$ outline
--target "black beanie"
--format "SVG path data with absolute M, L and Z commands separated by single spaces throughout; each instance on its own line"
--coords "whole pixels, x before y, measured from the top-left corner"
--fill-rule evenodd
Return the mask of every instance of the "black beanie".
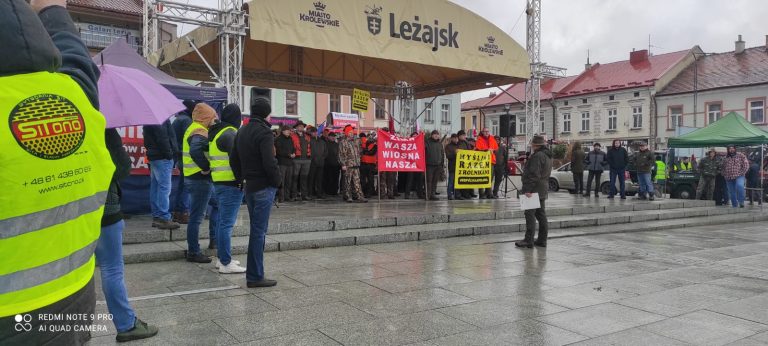
M 242 120 L 242 114 L 239 106 L 233 103 L 228 105 L 223 108 L 221 115 L 221 119 L 223 122 L 238 128 L 240 127 Z
M 251 100 L 251 117 L 266 118 L 272 113 L 270 101 L 265 97 L 259 97 Z

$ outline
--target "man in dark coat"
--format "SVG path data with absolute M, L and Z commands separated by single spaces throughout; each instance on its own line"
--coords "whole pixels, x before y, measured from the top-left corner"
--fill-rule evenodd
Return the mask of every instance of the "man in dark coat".
M 426 166 L 426 177 L 427 181 L 426 192 L 429 200 L 438 200 L 435 193 L 441 170 L 443 170 L 445 155 L 444 149 L 440 141 L 440 134 L 438 130 L 433 130 L 429 139 L 427 139 L 425 144 Z
M 654 198 L 654 189 L 652 181 L 652 172 L 655 166 L 655 156 L 651 150 L 649 150 L 646 142 L 639 142 L 639 151 L 634 156 L 634 165 L 637 171 L 640 186 L 637 198 L 641 200 L 647 199 L 652 201 Z
M 571 161 L 571 166 L 572 175 L 574 183 L 574 194 L 584 194 L 584 179 L 583 174 L 584 168 L 585 154 L 582 146 L 580 142 L 577 141 L 572 144 Z
M 337 141 L 337 137 L 336 133 L 331 133 L 328 135 L 327 150 L 327 154 L 325 162 L 324 179 L 325 183 L 324 184 L 325 193 L 332 196 L 337 196 L 339 192 L 339 187 L 341 167 L 339 160 L 339 144 Z
M 460 193 L 456 193 L 454 186 L 456 160 L 458 147 L 458 143 L 459 143 L 457 134 L 452 134 L 450 138 L 450 142 L 446 144 L 445 149 L 444 149 L 448 163 L 448 169 L 447 194 L 449 200 L 458 199 L 463 199 Z
M 527 160 L 521 177 L 522 183 L 521 191 L 530 199 L 537 192 L 540 202 L 540 208 L 525 210 L 526 228 L 525 238 L 521 241 L 515 242 L 515 246 L 530 248 L 534 246 L 546 247 L 548 230 L 548 222 L 545 209 L 545 201 L 548 196 L 548 183 L 552 167 L 552 153 L 546 146 L 546 142 L 542 136 L 534 136 L 531 145 L 533 153 Z M 534 237 L 537 221 L 539 226 L 538 237 L 534 242 Z
M 153 219 L 152 226 L 161 229 L 176 229 L 181 226 L 172 220 L 172 216 L 170 212 L 170 201 L 172 174 L 174 159 L 179 156 L 180 151 L 176 141 L 176 135 L 169 119 L 159 125 L 147 125 L 143 126 L 144 145 L 147 151 L 146 156 L 149 161 L 150 173 L 150 206 Z
M 325 162 L 327 154 L 327 131 L 324 131 L 322 137 L 319 137 L 316 129 L 310 127 L 307 132 L 310 134 L 311 138 L 310 143 L 311 161 L 308 180 L 308 189 L 310 198 L 325 198 L 325 193 L 323 189 L 323 177 Z
M 498 192 L 501 184 L 507 177 L 509 168 L 508 163 L 509 156 L 508 153 L 508 149 L 505 143 L 501 141 L 500 137 L 496 135 L 496 142 L 499 143 L 495 154 L 496 158 L 496 162 L 494 166 L 494 184 L 492 198 L 499 198 Z
M 460 130 L 457 134 L 458 135 L 458 139 L 457 150 L 473 150 L 474 146 L 467 140 L 466 132 L 464 130 Z M 456 195 L 457 199 L 472 199 L 473 189 L 456 189 L 456 193 L 460 195 L 461 197 L 457 196 Z
M 230 165 L 237 181 L 245 181 L 245 197 L 248 209 L 250 222 L 250 229 L 247 256 L 246 275 L 246 283 L 248 288 L 275 286 L 278 282 L 265 278 L 263 256 L 270 215 L 276 192 L 280 182 L 280 174 L 275 157 L 274 138 L 270 130 L 271 126 L 266 119 L 272 111 L 269 99 L 263 96 L 251 98 L 251 117 L 249 123 L 238 132 L 230 157 Z M 263 89 L 262 94 L 270 94 L 268 90 Z
M 625 184 L 625 172 L 629 163 L 628 153 L 619 140 L 614 140 L 611 147 L 606 154 L 609 167 L 610 185 L 609 199 L 613 197 L 616 193 L 616 181 L 618 178 L 620 190 L 620 195 L 622 199 L 626 199 Z
M 182 224 L 187 224 L 189 220 L 190 199 L 189 194 L 184 182 L 184 178 L 181 149 L 183 148 L 183 140 L 184 134 L 192 122 L 192 112 L 198 102 L 191 100 L 184 100 L 183 103 L 186 107 L 185 111 L 178 113 L 172 123 L 173 130 L 175 135 L 176 144 L 179 151 L 177 155 L 174 159 L 176 167 L 178 168 L 180 173 L 178 178 L 179 182 L 173 199 L 174 203 L 172 217 L 174 222 Z
M 600 178 L 607 164 L 606 159 L 606 154 L 600 150 L 601 146 L 599 143 L 594 143 L 593 150 L 588 153 L 585 160 L 586 168 L 589 171 L 586 189 L 583 196 L 588 198 L 591 189 L 593 178 L 595 182 L 595 197 L 599 197 L 600 183 L 601 179 Z
M 281 178 L 281 185 L 278 198 L 279 202 L 289 201 L 293 201 L 294 197 L 292 196 L 293 186 L 297 181 L 293 179 L 294 175 L 295 160 L 293 160 L 295 156 L 295 149 L 292 137 L 291 129 L 287 126 L 283 125 L 281 128 L 281 134 L 274 140 L 275 154 L 277 161 Z

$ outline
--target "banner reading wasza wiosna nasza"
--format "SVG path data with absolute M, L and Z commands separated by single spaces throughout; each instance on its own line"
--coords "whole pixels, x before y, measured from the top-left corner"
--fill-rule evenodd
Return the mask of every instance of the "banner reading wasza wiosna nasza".
M 422 133 L 414 137 L 401 137 L 394 135 L 382 130 L 378 130 L 377 142 L 378 170 L 381 172 L 387 171 L 392 172 L 424 172 L 426 167 L 424 134 Z
M 455 174 L 455 188 L 489 188 L 492 186 L 491 177 L 491 153 L 487 151 L 458 150 L 457 154 Z

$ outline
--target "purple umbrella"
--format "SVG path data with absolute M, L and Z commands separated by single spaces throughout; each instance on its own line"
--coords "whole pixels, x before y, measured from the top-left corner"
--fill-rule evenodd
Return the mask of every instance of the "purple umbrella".
M 100 111 L 105 116 L 108 128 L 114 128 L 137 125 L 152 125 L 161 124 L 170 117 L 186 108 L 179 100 L 164 87 L 144 72 L 136 69 L 105 64 L 99 66 L 101 74 L 98 84 L 99 94 Z

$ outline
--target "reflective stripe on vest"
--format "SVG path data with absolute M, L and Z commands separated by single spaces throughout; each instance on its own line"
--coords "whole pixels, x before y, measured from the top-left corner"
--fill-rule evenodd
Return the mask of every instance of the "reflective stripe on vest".
M 666 180 L 666 165 L 665 163 L 660 161 L 656 161 L 656 169 L 657 167 L 656 174 L 656 180 Z
M 231 169 L 229 162 L 229 157 L 227 153 L 219 149 L 217 143 L 221 135 L 227 131 L 236 131 L 235 127 L 227 126 L 218 133 L 213 139 L 209 147 L 211 171 L 211 177 L 214 182 L 235 181 L 235 176 Z
M 184 176 L 189 176 L 193 175 L 202 171 L 197 165 L 192 158 L 190 152 L 189 138 L 190 138 L 192 132 L 198 129 L 207 130 L 204 126 L 196 122 L 192 122 L 185 132 L 183 138 L 183 143 L 182 160 L 183 170 Z
M 80 86 L 69 76 L 57 73 L 39 72 L 0 78 L 0 114 L 5 117 L 0 126 L 0 192 L 0 255 L 0 317 L 24 313 L 58 302 L 83 288 L 93 277 L 94 264 L 93 251 L 100 233 L 103 204 L 115 169 L 105 145 L 105 119 L 92 105 Z

